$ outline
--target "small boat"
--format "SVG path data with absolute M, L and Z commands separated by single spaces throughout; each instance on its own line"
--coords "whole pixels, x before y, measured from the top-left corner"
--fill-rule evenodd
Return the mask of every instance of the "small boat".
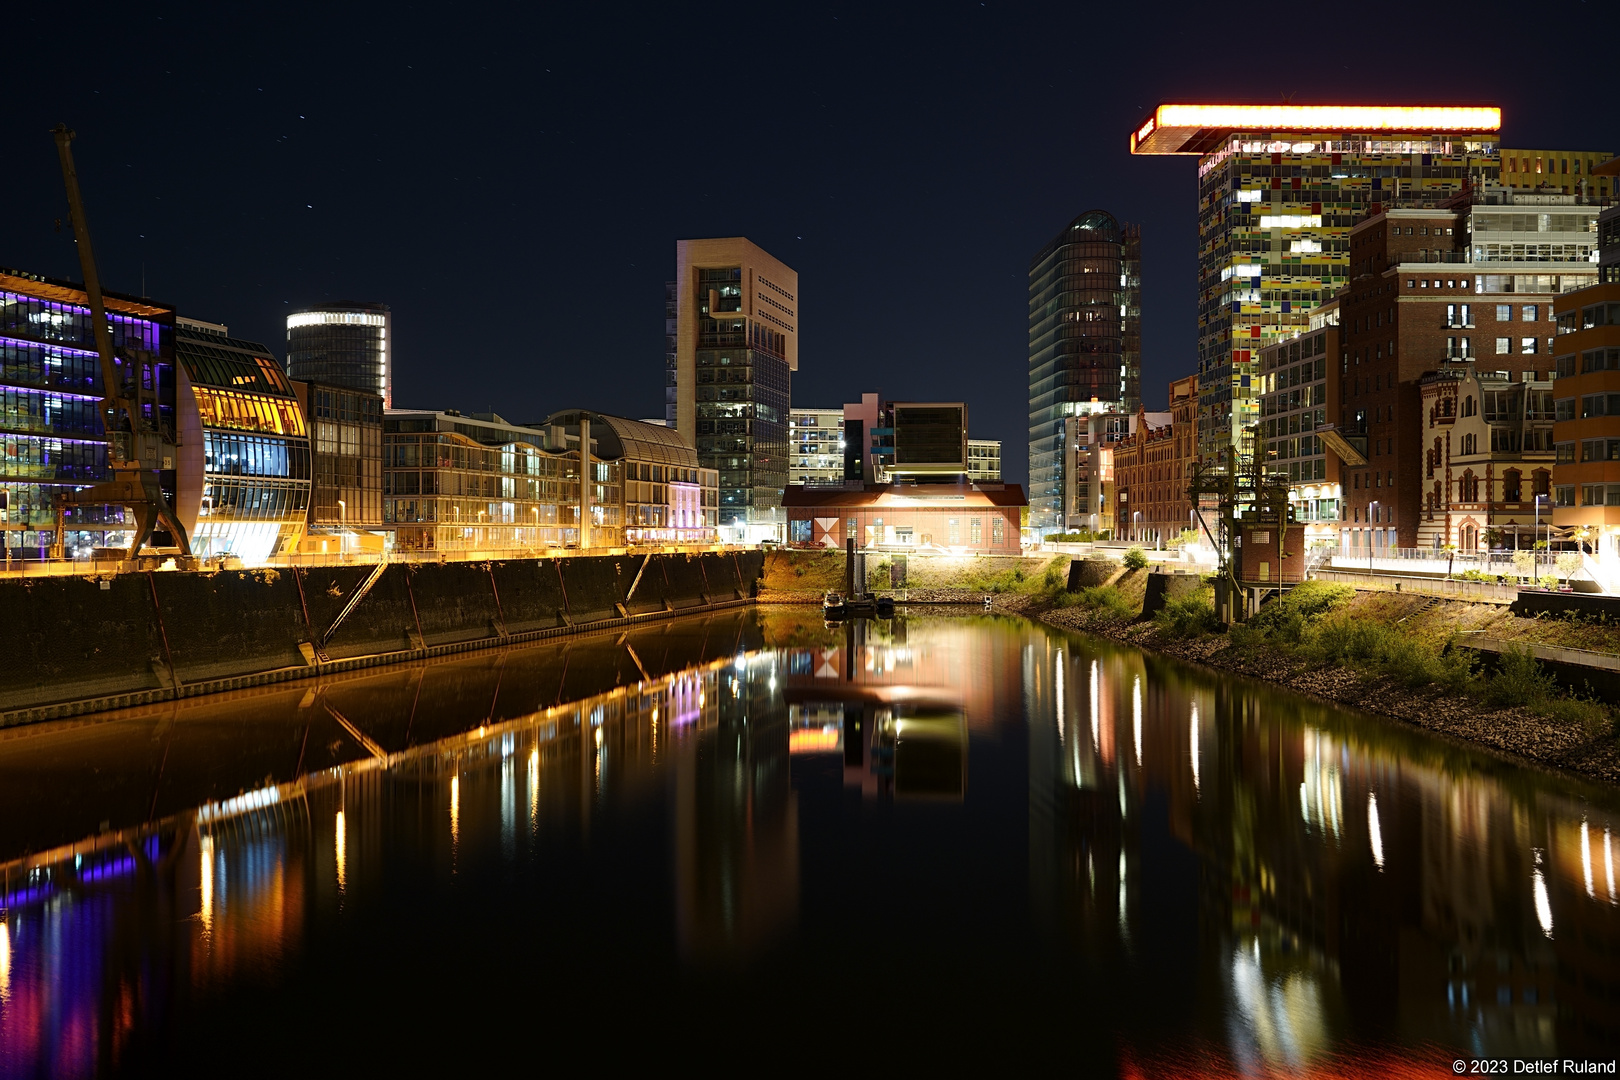
M 823 615 L 830 619 L 857 617 L 868 617 L 891 618 L 895 615 L 895 601 L 891 596 L 876 597 L 869 595 L 847 598 L 841 593 L 830 591 L 823 596 Z

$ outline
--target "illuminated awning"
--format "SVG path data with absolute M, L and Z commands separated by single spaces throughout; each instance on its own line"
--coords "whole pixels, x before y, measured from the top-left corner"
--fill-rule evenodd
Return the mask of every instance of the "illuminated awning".
M 1215 105 L 1163 104 L 1132 133 L 1130 140 L 1132 154 L 1202 154 L 1216 146 L 1234 131 L 1280 135 L 1349 132 L 1361 134 L 1425 134 L 1440 133 L 1481 134 L 1498 132 L 1501 126 L 1501 109 L 1496 107 L 1448 106 Z

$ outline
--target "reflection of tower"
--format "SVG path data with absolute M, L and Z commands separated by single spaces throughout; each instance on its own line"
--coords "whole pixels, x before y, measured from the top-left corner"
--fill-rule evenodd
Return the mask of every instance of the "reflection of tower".
M 680 949 L 687 959 L 705 963 L 736 964 L 745 963 L 796 922 L 799 887 L 797 800 L 790 783 L 788 714 L 778 693 L 774 658 L 760 657 L 750 664 L 742 660 L 721 671 L 713 692 L 718 698 L 714 726 L 680 747 L 675 768 L 676 921 Z

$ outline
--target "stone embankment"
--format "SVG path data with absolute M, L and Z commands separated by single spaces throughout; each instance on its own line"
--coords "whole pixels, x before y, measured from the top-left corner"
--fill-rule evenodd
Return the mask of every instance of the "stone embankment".
M 134 573 L 103 577 L 57 577 L 4 582 L 0 592 L 11 629 L 8 651 L 0 657 L 0 727 L 233 689 L 336 671 L 613 627 L 751 601 L 764 563 L 760 552 L 707 552 L 699 554 L 610 555 L 465 563 L 401 563 L 242 571 Z
M 1581 721 L 1544 715 L 1527 707 L 1497 708 L 1482 703 L 1478 698 L 1434 687 L 1412 689 L 1391 678 L 1373 677 L 1349 668 L 1306 664 L 1279 649 L 1241 649 L 1224 634 L 1181 636 L 1152 621 L 1116 621 L 1094 610 L 1074 607 L 1046 609 L 1035 616 L 1053 627 L 1097 635 L 1238 675 L 1270 682 L 1294 692 L 1353 707 L 1546 768 L 1562 770 L 1613 783 L 1620 783 L 1620 745 L 1611 729 L 1594 731 Z M 1566 628 L 1527 626 L 1516 636 L 1513 621 L 1535 624 L 1538 620 L 1515 620 L 1496 605 L 1446 602 L 1417 614 L 1424 601 L 1416 597 L 1405 600 L 1385 596 L 1367 617 L 1392 621 L 1417 617 L 1451 629 L 1467 630 L 1472 623 L 1489 623 L 1497 638 L 1531 640 Z

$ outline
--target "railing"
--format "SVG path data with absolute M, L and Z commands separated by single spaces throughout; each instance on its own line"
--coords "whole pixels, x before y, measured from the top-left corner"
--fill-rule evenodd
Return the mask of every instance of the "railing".
M 1469 252 L 1464 252 L 1437 250 L 1400 252 L 1396 257 L 1396 266 L 1436 264 L 1466 264 L 1470 262 Z

